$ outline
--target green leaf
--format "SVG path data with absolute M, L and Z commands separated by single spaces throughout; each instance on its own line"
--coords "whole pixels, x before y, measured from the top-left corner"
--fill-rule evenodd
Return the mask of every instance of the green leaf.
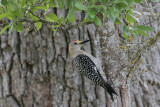
M 44 10 L 48 8 L 45 6 L 37 6 L 34 8 L 40 9 L 44 9 Z
M 49 5 L 54 8 L 55 7 L 57 6 L 56 1 L 57 0 L 50 0 Z
M 105 6 L 101 7 L 103 6 L 95 5 L 93 5 L 94 8 L 98 11 L 99 11 L 103 8 L 105 8 Z
M 64 17 L 61 17 L 58 21 L 59 25 L 60 23 L 61 25 L 64 20 Z
M 66 19 L 65 18 L 65 23 L 70 23 L 74 21 L 75 17 L 75 13 L 76 9 L 75 8 L 71 8 L 73 9 L 69 10 L 69 12 Z M 74 17 L 74 18 L 73 19 L 73 17 Z
M 133 27 L 129 27 L 128 29 L 131 34 L 135 37 L 139 36 L 138 35 L 134 28 Z
M 119 16 L 119 11 L 116 9 L 118 8 L 113 7 L 109 8 L 108 12 L 109 10 L 109 19 L 113 22 L 115 22 L 117 16 Z
M 51 13 L 47 16 L 49 17 L 51 21 L 56 22 L 58 21 L 58 18 L 56 14 L 52 13 Z
M 139 23 L 140 23 L 138 18 L 137 18 L 134 16 L 130 14 L 129 14 L 133 19 Z
M 57 0 L 59 8 L 62 9 L 63 9 L 64 4 L 64 0 Z
M 23 17 L 25 10 L 26 9 L 19 9 L 19 10 L 16 15 L 20 18 L 24 18 Z
M 138 33 L 137 32 L 133 32 L 133 36 L 136 37 L 138 36 Z
M 87 7 L 80 2 L 77 2 L 75 5 L 75 7 L 79 9 L 80 10 L 87 10 Z
M 124 38 L 128 38 L 128 37 L 124 31 L 123 32 L 123 36 Z
M 91 22 L 93 22 L 95 20 L 93 19 L 89 16 L 89 14 L 88 12 L 85 16 L 84 21 L 83 19 L 83 23 L 82 21 L 80 25 L 84 23 Z
M 69 23 L 71 23 L 75 22 L 76 19 L 75 14 L 70 20 L 69 18 Z
M 119 10 L 120 13 L 122 10 L 129 10 L 129 6 L 125 3 L 121 2 L 123 3 L 118 3 L 114 6 Z
M 118 20 L 120 19 L 116 19 L 115 22 L 117 24 L 124 24 Z
M 138 30 L 142 30 L 146 32 L 147 32 L 155 30 L 151 27 L 150 26 L 138 25 L 139 26 L 135 26 L 133 27 L 140 29 Z
M 131 24 L 132 26 L 134 23 L 134 19 L 131 15 L 130 17 L 130 14 L 126 14 L 126 18 L 127 22 Z
M 127 0 L 125 1 L 129 4 L 127 5 L 133 5 L 134 4 L 134 0 Z
M 130 30 L 130 33 L 135 37 L 139 36 L 138 35 L 137 32 Z
M 125 25 L 123 28 L 123 34 L 124 38 L 128 38 L 129 36 L 129 32 L 127 27 Z
M 110 12 L 114 19 L 115 18 L 118 16 L 119 16 L 119 11 L 114 7 L 110 7 L 109 12 L 110 10 Z
M 17 11 L 18 9 L 18 8 L 17 4 L 13 3 L 9 3 L 9 4 L 11 11 Z
M 91 9 L 96 7 L 96 5 L 87 5 L 86 7 L 89 9 Z
M 116 18 L 114 18 L 111 14 L 109 10 L 108 15 L 109 13 L 108 17 L 109 15 L 109 20 L 113 22 L 115 22 Z
M 103 16 L 103 23 L 105 21 L 108 16 L 108 14 L 106 10 L 102 10 L 101 12 Z
M 26 6 L 26 0 L 21 0 L 21 4 L 20 2 L 22 8 L 25 8 Z
M 68 15 L 67 15 L 69 19 L 73 17 L 75 14 L 76 10 L 77 9 L 73 8 L 70 10 L 69 11 Z
M 42 22 L 37 22 L 36 25 L 37 30 L 39 30 L 42 26 Z
M 130 11 L 129 9 L 128 14 L 133 15 L 134 15 L 133 11 L 135 11 L 130 8 Z
M 96 10 L 95 9 L 91 9 L 89 12 L 89 16 L 92 18 L 94 18 L 96 14 Z
M 98 1 L 96 0 L 90 0 L 90 4 L 92 4 L 92 5 L 96 2 Z
M 38 8 L 33 8 L 32 11 L 34 14 L 37 10 L 38 12 Z
M 27 0 L 27 3 L 31 3 L 29 4 L 33 5 L 37 4 L 39 0 Z M 14 0 L 16 1 L 18 0 Z
M 17 27 L 17 31 L 20 32 L 24 30 L 24 27 L 22 23 L 20 22 L 18 22 Z
M 102 5 L 104 5 L 108 3 L 108 0 L 101 0 Z
M 71 0 L 64 0 L 65 8 L 67 9 L 71 6 L 72 2 Z
M 9 28 L 10 25 L 5 26 L 1 31 L 0 34 L 1 34 L 8 28 Z
M 1 5 L 0 7 L 0 14 L 4 13 L 3 12 L 3 9 Z
M 38 9 L 42 9 L 46 11 L 47 11 L 49 7 L 49 4 L 41 6 L 39 6 L 34 7 Z
M 113 3 L 120 3 L 126 1 L 124 0 L 117 0 L 113 1 Z
M 146 36 L 147 36 L 149 35 L 142 30 L 140 30 L 136 29 L 135 31 L 140 34 Z
M 1 0 L 1 4 L 5 6 L 9 3 L 8 2 L 7 0 Z
M 142 1 L 140 0 L 134 0 L 136 4 L 137 3 L 140 3 Z
M 12 34 L 11 33 L 13 29 L 13 25 L 15 24 L 12 23 L 9 29 L 8 34 Z
M 9 19 L 16 19 L 17 18 L 16 15 L 19 14 L 15 11 L 9 11 L 8 14 L 10 14 L 6 17 Z
M 52 31 L 55 32 L 57 30 L 54 28 L 52 28 Z
M 102 25 L 101 18 L 100 20 L 97 16 L 94 18 L 94 22 L 97 26 L 101 26 Z
M 4 14 L 0 14 L 0 20 L 4 19 L 3 18 L 8 16 L 10 14 L 8 13 L 2 13 Z
M 59 28 L 61 26 L 59 25 L 55 25 L 54 28 Z
M 37 17 L 33 15 L 29 15 L 30 19 L 32 19 L 34 21 L 38 21 L 40 19 L 38 18 Z
M 49 1 L 51 0 L 43 0 L 43 2 L 41 3 L 45 4 Z M 52 0 L 50 1 L 54 1 L 56 0 Z M 40 0 L 36 0 L 38 1 Z

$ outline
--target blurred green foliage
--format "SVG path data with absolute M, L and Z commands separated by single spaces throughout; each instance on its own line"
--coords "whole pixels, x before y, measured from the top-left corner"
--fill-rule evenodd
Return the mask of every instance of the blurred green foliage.
M 76 20 L 75 12 L 84 12 L 85 16 L 83 20 L 78 24 L 82 26 L 82 23 L 87 23 L 89 22 L 94 23 L 98 26 L 100 26 L 105 22 L 107 18 L 116 24 L 120 24 L 123 25 L 123 34 L 124 38 L 129 38 L 130 35 L 134 37 L 136 37 L 140 34 L 141 35 L 148 36 L 147 32 L 151 31 L 154 29 L 152 27 L 140 25 L 136 26 L 135 25 L 139 24 L 139 20 L 134 14 L 134 8 L 135 4 L 143 2 L 143 0 L 1 0 L 0 9 L 0 20 L 2 20 L 6 17 L 8 19 L 0 33 L 1 34 L 7 29 L 9 29 L 9 34 L 11 33 L 13 29 L 15 29 L 19 32 L 23 31 L 24 29 L 24 24 L 27 23 L 34 23 L 34 24 L 38 31 L 42 26 L 44 24 L 50 24 L 53 31 L 56 31 L 56 29 L 62 26 L 73 24 Z M 58 17 L 56 13 L 48 13 L 48 10 L 51 8 L 67 9 L 68 11 L 67 15 L 64 17 Z M 40 10 L 44 11 L 43 18 L 39 17 L 37 14 L 39 10 Z

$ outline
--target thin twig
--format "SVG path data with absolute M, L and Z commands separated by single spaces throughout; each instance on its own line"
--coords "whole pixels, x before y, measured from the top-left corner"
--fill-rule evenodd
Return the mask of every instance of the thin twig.
M 160 39 L 160 32 L 157 33 L 155 38 L 151 38 L 150 41 L 149 40 L 145 46 L 142 46 L 144 47 L 138 50 L 135 58 L 133 58 L 133 60 L 137 58 L 137 59 L 131 67 L 127 76 L 126 83 L 127 84 L 131 73 L 137 63 L 140 61 L 141 57 L 145 52 L 147 50 L 151 48 L 156 44 L 157 44 L 157 43 Z

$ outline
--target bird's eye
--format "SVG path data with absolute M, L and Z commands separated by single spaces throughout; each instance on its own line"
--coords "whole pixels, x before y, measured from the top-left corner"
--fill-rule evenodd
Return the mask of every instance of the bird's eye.
M 74 42 L 74 45 L 77 45 L 77 42 Z

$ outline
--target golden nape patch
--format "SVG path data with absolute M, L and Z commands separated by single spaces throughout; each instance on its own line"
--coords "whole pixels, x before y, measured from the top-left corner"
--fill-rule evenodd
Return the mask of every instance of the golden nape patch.
M 71 55 L 72 56 L 73 56 L 70 50 L 70 43 L 69 45 L 68 49 L 69 47 L 69 51 Z

